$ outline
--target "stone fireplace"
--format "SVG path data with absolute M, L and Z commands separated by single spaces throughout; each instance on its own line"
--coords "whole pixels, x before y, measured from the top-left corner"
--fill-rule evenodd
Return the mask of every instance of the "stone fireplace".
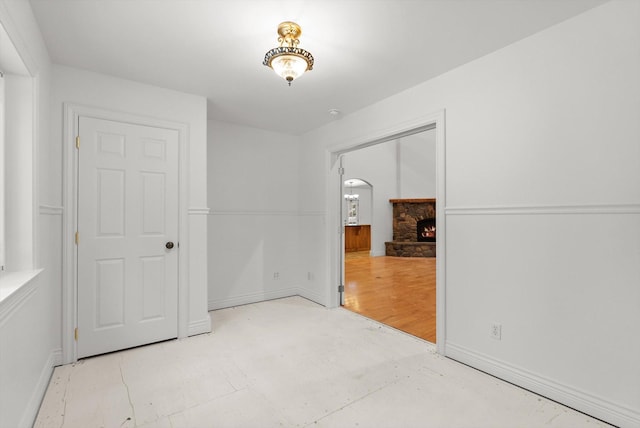
M 391 199 L 390 201 L 393 205 L 393 241 L 385 243 L 386 256 L 415 257 L 436 257 L 436 230 L 435 199 Z

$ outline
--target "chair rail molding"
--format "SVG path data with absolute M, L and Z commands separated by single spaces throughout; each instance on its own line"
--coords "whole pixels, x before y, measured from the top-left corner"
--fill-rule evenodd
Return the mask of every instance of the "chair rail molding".
M 458 207 L 445 207 L 445 214 L 458 216 L 467 215 L 549 215 L 576 214 L 640 214 L 640 204 L 590 204 L 588 205 L 542 205 L 520 206 L 480 206 Z
M 210 208 L 206 207 L 189 207 L 187 211 L 189 215 L 209 215 L 210 213 Z
M 64 207 L 60 206 L 56 206 L 40 204 L 39 207 L 39 213 L 42 215 L 63 215 L 64 213 Z

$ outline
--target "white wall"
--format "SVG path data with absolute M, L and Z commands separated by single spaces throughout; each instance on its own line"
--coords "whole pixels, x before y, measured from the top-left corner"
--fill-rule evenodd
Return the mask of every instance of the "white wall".
M 640 3 L 621 0 L 608 3 L 353 114 L 304 136 L 300 159 L 302 183 L 308 194 L 301 194 L 301 211 L 322 212 L 327 225 L 336 208 L 328 197 L 335 168 L 327 151 L 348 141 L 359 143 L 369 136 L 446 108 L 446 354 L 620 426 L 640 426 L 640 303 L 640 101 Z M 323 271 L 326 282 L 316 284 L 316 291 L 332 307 L 326 288 L 333 287 L 337 270 L 333 232 L 327 228 L 321 248 L 312 248 L 302 240 L 300 254 L 324 256 L 306 260 L 306 269 Z M 502 323 L 502 341 L 488 337 L 491 322 Z
M 371 256 L 385 256 L 385 242 L 392 241 L 392 205 L 388 200 L 397 197 L 397 177 L 396 142 L 392 141 L 343 154 L 342 164 L 345 171 L 345 177 L 359 177 L 372 185 L 372 197 L 371 240 Z
M 11 296 L 10 301 L 5 300 L 0 308 L 0 428 L 30 427 L 34 420 L 47 387 L 54 365 L 59 362 L 60 353 L 54 350 L 59 341 L 55 337 L 47 336 L 54 328 L 45 323 L 55 324 L 52 315 L 49 285 L 42 282 L 45 277 L 44 272 L 23 285 L 21 289 Z
M 436 135 L 435 130 L 429 130 L 423 132 L 407 136 L 397 140 L 398 178 L 398 184 L 399 192 L 397 198 L 436 198 Z
M 298 206 L 297 202 L 299 169 L 297 163 L 299 146 L 297 137 L 209 120 L 208 133 L 208 194 L 210 207 L 208 244 L 209 252 L 209 296 L 208 307 L 214 309 L 292 295 L 300 294 L 299 285 L 302 280 L 307 281 L 297 262 Z
M 41 268 L 41 273 L 19 290 L 18 298 L 5 299 L 0 309 L 0 426 L 15 427 L 30 426 L 35 417 L 53 367 L 62 362 L 62 270 L 62 232 L 65 209 L 62 197 L 63 154 L 62 145 L 62 102 L 70 102 L 184 123 L 189 129 L 189 144 L 188 237 L 189 264 L 188 334 L 196 334 L 210 330 L 206 294 L 207 254 L 206 231 L 207 214 L 206 175 L 206 100 L 202 97 L 184 94 L 64 67 L 55 67 L 55 87 L 51 82 L 51 64 L 40 33 L 28 2 L 0 1 L 0 20 L 21 58 L 31 79 L 23 85 L 29 86 L 33 96 L 20 105 L 31 107 L 30 126 L 32 132 L 28 135 L 12 135 L 13 143 L 30 150 L 8 155 L 20 158 L 27 156 L 19 184 L 14 180 L 10 185 L 21 186 L 24 217 L 19 218 L 27 231 L 12 255 L 16 269 Z
M 206 98 L 142 84 L 135 82 L 54 64 L 53 71 L 52 102 L 53 122 L 52 135 L 63 144 L 72 145 L 74 140 L 63 141 L 63 122 L 64 103 L 69 103 L 150 118 L 159 119 L 185 125 L 187 129 L 186 148 L 180 153 L 187 158 L 187 194 L 181 196 L 187 212 L 181 212 L 181 216 L 186 216 L 186 236 L 180 235 L 181 253 L 186 250 L 187 256 L 186 268 L 189 273 L 180 275 L 181 283 L 187 281 L 188 301 L 186 307 L 185 321 L 187 328 L 179 334 L 191 335 L 210 331 L 210 324 L 207 308 L 207 205 L 206 126 Z M 70 208 L 66 206 L 66 214 L 70 215 Z
M 28 2 L 0 1 L 0 22 L 9 37 L 0 41 L 5 54 L 8 42 L 12 44 L 24 65 L 23 71 L 11 70 L 7 77 L 13 86 L 7 95 L 15 99 L 8 99 L 9 138 L 12 146 L 7 154 L 7 186 L 12 186 L 8 194 L 10 206 L 5 206 L 11 236 L 7 240 L 8 268 L 17 271 L 0 279 L 0 287 L 11 278 L 23 278 L 15 282 L 23 285 L 13 294 L 0 302 L 0 427 L 29 427 L 34 420 L 54 365 L 61 361 L 60 318 L 60 256 L 61 238 L 60 175 L 53 172 L 49 165 L 54 165 L 59 148 L 55 139 L 50 139 L 49 124 L 50 62 L 45 46 Z M 31 278 L 35 268 L 42 271 L 34 278 L 26 282 L 25 277 Z
M 5 154 L 6 160 L 4 165 L 5 183 L 5 244 L 7 249 L 5 261 L 7 270 L 13 271 L 31 269 L 34 265 L 34 219 L 36 215 L 34 207 L 34 193 L 37 189 L 34 182 L 35 154 L 35 148 L 33 135 L 34 123 L 34 101 L 33 80 L 32 76 L 12 75 L 5 75 L 5 100 L 7 107 L 5 114 L 6 125 L 5 130 Z

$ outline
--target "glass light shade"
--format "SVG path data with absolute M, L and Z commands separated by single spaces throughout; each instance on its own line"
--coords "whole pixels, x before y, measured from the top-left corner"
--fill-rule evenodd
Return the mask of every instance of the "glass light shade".
M 270 64 L 276 74 L 280 76 L 289 82 L 291 82 L 306 72 L 308 68 L 308 64 L 306 60 L 295 55 L 281 55 L 272 59 L 271 64 Z
M 299 25 L 290 21 L 284 21 L 278 27 L 278 39 L 280 46 L 273 48 L 266 53 L 262 64 L 273 69 L 275 73 L 285 79 L 291 87 L 292 81 L 306 72 L 313 69 L 314 61 L 313 55 L 309 52 L 298 47 L 299 42 L 298 38 L 301 33 L 301 29 Z

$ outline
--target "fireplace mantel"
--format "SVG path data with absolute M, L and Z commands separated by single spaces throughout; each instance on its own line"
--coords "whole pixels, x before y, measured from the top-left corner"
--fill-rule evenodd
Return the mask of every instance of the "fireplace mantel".
M 434 203 L 435 205 L 436 199 L 434 198 L 409 198 L 405 199 L 390 199 L 389 202 L 392 203 Z

